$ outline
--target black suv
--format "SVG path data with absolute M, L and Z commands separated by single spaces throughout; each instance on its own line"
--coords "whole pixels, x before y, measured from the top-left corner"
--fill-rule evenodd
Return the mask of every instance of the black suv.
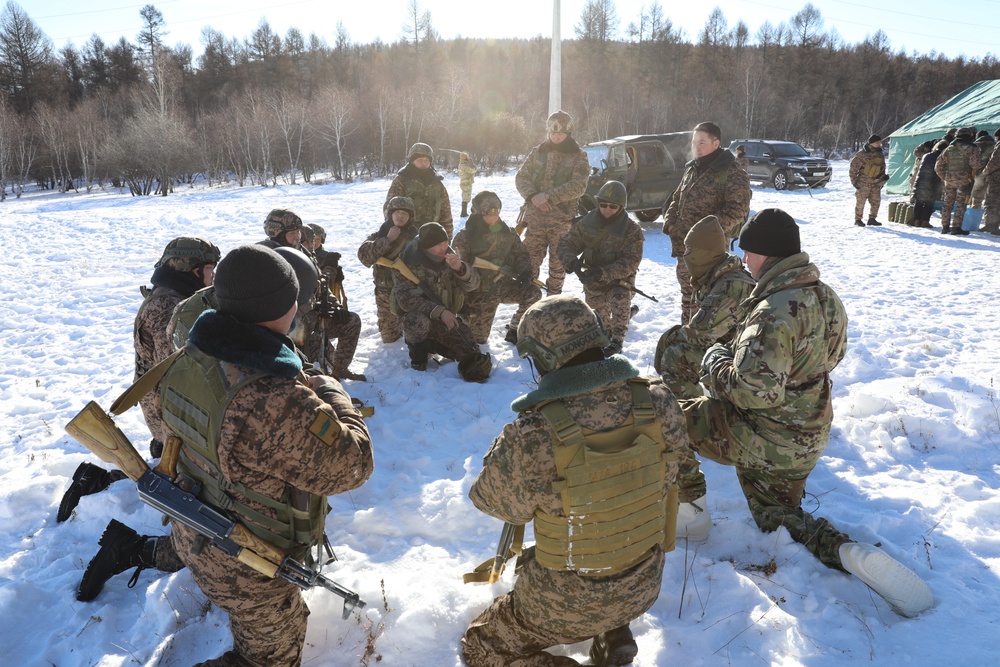
M 588 144 L 583 147 L 592 169 L 586 193 L 592 198 L 604 183 L 610 180 L 616 180 L 625 184 L 628 194 L 628 211 L 633 212 L 640 221 L 651 222 L 658 217 L 665 202 L 677 187 L 683 174 L 685 162 L 690 159 L 691 131 L 661 134 L 624 136 Z
M 743 145 L 749 162 L 749 176 L 751 181 L 757 181 L 772 185 L 777 190 L 783 190 L 793 185 L 805 185 L 811 188 L 818 188 L 826 186 L 831 177 L 832 169 L 828 160 L 811 156 L 805 149 L 795 142 L 752 139 L 732 141 L 728 149 L 734 153 L 737 146 Z

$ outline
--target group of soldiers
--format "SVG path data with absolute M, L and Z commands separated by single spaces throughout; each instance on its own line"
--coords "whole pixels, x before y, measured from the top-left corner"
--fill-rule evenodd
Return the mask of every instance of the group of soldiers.
M 941 234 L 969 235 L 963 224 L 967 207 L 983 208 L 984 231 L 1000 236 L 1000 151 L 997 147 L 1000 140 L 1000 128 L 991 135 L 985 130 L 977 131 L 976 127 L 950 128 L 943 138 L 924 142 L 913 149 L 914 164 L 909 177 L 911 202 L 914 206 L 913 226 L 929 228 L 936 201 L 942 200 Z M 880 137 L 873 134 L 864 146 L 851 160 L 849 172 L 852 185 L 856 188 L 855 225 L 867 226 L 863 219 L 864 204 L 869 203 L 868 226 L 881 226 L 876 219 L 880 207 L 882 186 L 888 180 Z
M 390 187 L 380 228 L 363 241 L 357 257 L 373 269 L 378 329 L 385 344 L 404 338 L 413 370 L 425 370 L 431 354 L 456 359 L 464 380 L 484 381 L 493 361 L 478 347 L 487 341 L 499 303 L 518 304 L 504 336 L 539 373 L 538 387 L 510 404 L 517 415 L 492 443 L 468 495 L 477 508 L 516 529 L 532 523 L 535 544 L 524 549 L 518 536 L 506 545 L 517 558 L 515 583 L 472 622 L 461 641 L 463 658 L 470 667 L 577 665 L 544 649 L 593 638 L 590 656 L 594 665 L 628 665 L 638 652 L 628 624 L 651 607 L 659 595 L 664 561 L 677 539 L 706 540 L 712 527 L 706 483 L 696 456 L 734 467 L 755 523 L 766 532 L 783 527 L 826 565 L 857 576 L 902 615 L 913 616 L 932 605 L 931 593 L 917 575 L 873 545 L 859 543 L 801 508 L 807 480 L 828 442 L 833 417 L 830 373 L 845 355 L 847 316 L 842 303 L 801 248 L 797 223 L 781 209 L 766 209 L 747 220 L 750 195 L 746 172 L 721 145 L 721 130 L 712 122 L 694 128 L 691 159 L 677 190 L 665 205 L 663 231 L 670 236 L 682 290 L 682 322 L 663 334 L 655 351 L 656 378 L 646 378 L 621 351 L 629 323 L 635 276 L 642 256 L 643 232 L 628 215 L 626 186 L 610 181 L 596 195 L 597 208 L 576 216 L 590 168 L 572 136 L 572 118 L 560 110 L 547 119 L 548 139 L 530 152 L 515 181 L 524 200 L 525 239 L 502 221 L 500 197 L 486 190 L 471 198 L 471 216 L 454 238 L 447 193 L 432 167 L 433 149 L 418 142 Z M 338 258 L 322 252 L 323 229 L 304 242 L 301 218 L 281 208 L 265 218 L 268 241 L 222 253 L 211 242 L 183 236 L 168 243 L 135 321 L 136 378 L 160 378 L 141 403 L 153 440 L 150 454 L 177 461 L 178 478 L 274 548 L 313 567 L 322 560 L 327 496 L 358 487 L 373 473 L 372 443 L 364 419 L 339 380 L 361 380 L 349 368 L 361 321 L 337 298 Z M 92 600 L 111 576 L 130 568 L 156 568 L 170 573 L 187 566 L 208 599 L 229 613 L 234 648 L 203 666 L 301 665 L 308 609 L 296 585 L 261 573 L 210 546 L 190 527 L 172 520 L 169 536 L 143 536 L 113 519 L 81 581 L 77 599 Z M 118 475 L 83 463 L 60 507 L 59 520 L 69 519 L 80 495 L 106 488 Z M 580 277 L 585 299 L 561 293 L 567 271 Z M 731 238 L 744 250 L 744 262 L 728 252 Z M 537 278 L 546 254 L 550 272 L 544 283 Z

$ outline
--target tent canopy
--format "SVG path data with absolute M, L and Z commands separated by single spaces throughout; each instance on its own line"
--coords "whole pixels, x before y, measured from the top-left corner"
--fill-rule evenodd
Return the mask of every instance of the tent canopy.
M 890 178 L 886 187 L 887 194 L 909 194 L 909 178 L 913 165 L 913 149 L 925 141 L 942 138 L 949 128 L 974 126 L 979 130 L 987 130 L 992 134 L 1000 125 L 1000 79 L 979 82 L 907 123 L 890 134 L 890 150 L 887 167 Z

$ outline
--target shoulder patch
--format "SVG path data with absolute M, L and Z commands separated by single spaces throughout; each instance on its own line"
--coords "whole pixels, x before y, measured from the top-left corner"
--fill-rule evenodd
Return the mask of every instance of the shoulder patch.
M 342 431 L 342 427 L 339 421 L 331 414 L 327 410 L 323 409 L 317 415 L 310 427 L 310 432 L 326 444 L 330 446 L 334 445 L 339 438 Z

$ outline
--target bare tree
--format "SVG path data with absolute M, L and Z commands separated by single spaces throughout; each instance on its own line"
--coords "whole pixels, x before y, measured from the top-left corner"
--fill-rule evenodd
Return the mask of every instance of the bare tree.
M 314 119 L 314 126 L 319 135 L 335 150 L 337 165 L 334 171 L 334 177 L 345 181 L 349 176 L 345 166 L 344 151 L 347 137 L 354 133 L 358 126 L 356 110 L 356 101 L 347 89 L 334 84 L 321 89 L 315 100 L 311 115 Z
M 307 106 L 300 98 L 277 92 L 270 96 L 268 102 L 272 109 L 287 157 L 288 180 L 291 184 L 295 184 L 302 154 L 308 124 L 307 117 Z

